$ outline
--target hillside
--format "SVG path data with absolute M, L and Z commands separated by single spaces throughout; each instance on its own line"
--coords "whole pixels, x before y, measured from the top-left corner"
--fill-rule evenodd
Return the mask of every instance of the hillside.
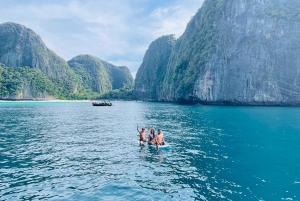
M 103 93 L 112 90 L 127 87 L 131 88 L 133 85 L 133 79 L 128 68 L 123 66 L 119 67 L 111 64 L 96 57 L 89 55 L 79 55 L 68 61 L 69 66 L 73 69 L 76 74 L 82 79 L 84 87 L 94 92 Z
M 149 48 L 146 52 L 142 63 L 136 75 L 134 91 L 136 97 L 140 100 L 155 101 L 160 96 L 166 72 L 166 67 L 168 63 L 170 55 L 175 44 L 176 40 L 173 34 L 172 35 L 164 36 L 159 38 L 150 44 Z
M 81 55 L 74 58 L 68 64 L 65 60 L 58 56 L 52 51 L 46 47 L 40 36 L 39 36 L 31 30 L 22 25 L 14 23 L 2 23 L 0 27 L 0 99 L 53 99 L 60 98 L 83 99 L 100 97 L 100 93 L 108 92 L 114 89 L 129 88 L 133 88 L 133 79 L 127 67 L 121 66 L 119 67 L 89 55 Z
M 57 88 L 58 94 L 63 94 L 74 93 L 78 91 L 80 87 L 80 81 L 64 60 L 58 56 L 52 51 L 47 48 L 40 37 L 31 30 L 22 25 L 14 23 L 4 23 L 0 25 L 0 62 L 9 67 L 16 68 L 20 67 L 25 66 L 38 69 L 45 75 L 54 83 L 60 86 Z M 16 96 L 20 96 L 20 94 L 16 94 Z M 34 94 L 35 92 L 29 93 Z

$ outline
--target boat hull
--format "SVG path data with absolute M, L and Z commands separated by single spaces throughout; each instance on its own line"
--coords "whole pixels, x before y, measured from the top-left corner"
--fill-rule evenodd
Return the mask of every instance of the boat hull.
M 112 106 L 112 103 L 92 103 L 93 106 Z

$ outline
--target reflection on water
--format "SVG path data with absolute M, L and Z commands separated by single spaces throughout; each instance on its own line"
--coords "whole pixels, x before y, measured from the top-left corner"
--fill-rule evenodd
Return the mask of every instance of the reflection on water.
M 40 199 L 69 200 L 239 200 L 299 200 L 299 189 L 300 177 L 299 173 L 300 149 L 299 145 L 300 137 L 299 108 L 224 107 L 186 106 L 171 104 L 127 102 L 116 102 L 113 107 L 92 107 L 90 103 L 12 102 L 0 102 L 0 200 L 31 200 Z M 139 147 L 136 126 L 162 128 L 167 142 L 172 144 L 171 150 L 157 150 L 147 145 Z

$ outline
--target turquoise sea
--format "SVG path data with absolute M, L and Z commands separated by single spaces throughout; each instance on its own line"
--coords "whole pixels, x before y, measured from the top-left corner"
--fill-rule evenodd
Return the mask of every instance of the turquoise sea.
M 90 102 L 0 102 L 0 200 L 139 200 L 285 200 L 300 200 L 300 108 L 260 107 L 231 107 L 178 105 L 169 103 L 113 102 L 113 107 L 93 107 Z M 148 128 L 153 127 L 163 129 L 166 141 L 172 144 L 171 150 L 157 150 L 147 146 L 139 147 L 136 125 Z

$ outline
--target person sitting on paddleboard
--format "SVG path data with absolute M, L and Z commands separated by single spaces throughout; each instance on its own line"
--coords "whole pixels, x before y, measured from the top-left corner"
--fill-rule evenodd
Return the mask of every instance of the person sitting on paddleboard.
M 143 127 L 141 132 L 139 129 L 139 126 L 137 126 L 137 131 L 139 132 L 140 136 L 140 145 L 142 145 L 144 141 L 145 143 L 146 141 L 146 135 L 148 131 L 149 130 L 147 130 L 144 128 Z
M 155 137 L 155 132 L 154 128 L 151 128 L 150 135 L 148 137 L 148 144 L 151 145 L 156 144 L 156 138 L 155 140 L 156 135 Z
M 164 136 L 161 129 L 158 129 L 158 134 L 156 136 L 156 144 L 158 149 L 159 147 L 160 146 L 165 145 L 169 145 L 166 141 L 165 143 Z

